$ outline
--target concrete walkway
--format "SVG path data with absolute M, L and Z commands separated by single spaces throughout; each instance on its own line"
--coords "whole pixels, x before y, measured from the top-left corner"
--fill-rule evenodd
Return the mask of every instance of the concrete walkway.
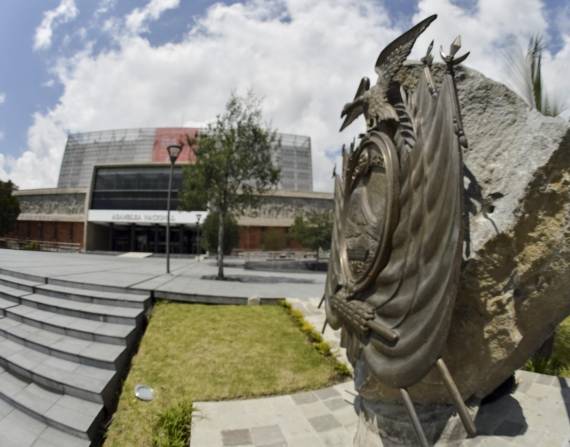
M 325 273 L 292 273 L 243 270 L 244 259 L 227 258 L 226 262 L 229 266 L 225 269 L 226 276 L 250 276 L 256 282 L 225 282 L 201 279 L 202 276 L 215 275 L 217 271 L 214 260 L 207 259 L 199 261 L 191 258 L 171 258 L 171 275 L 165 273 L 165 258 L 159 257 L 141 258 L 107 255 L 27 251 L 0 249 L 0 268 L 26 273 L 89 284 L 123 287 L 156 292 L 154 296 L 163 297 L 168 295 L 173 298 L 184 299 L 184 294 L 200 297 L 223 297 L 229 300 L 245 300 L 252 297 L 275 299 L 288 297 L 303 299 L 323 296 Z

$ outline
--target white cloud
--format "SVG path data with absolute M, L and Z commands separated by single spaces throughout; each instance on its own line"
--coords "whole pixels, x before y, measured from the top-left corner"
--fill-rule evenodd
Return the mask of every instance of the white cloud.
M 53 187 L 56 183 L 63 150 L 67 137 L 62 125 L 52 113 L 44 115 L 35 112 L 33 125 L 29 128 L 27 138 L 28 148 L 18 159 L 3 159 L 3 163 L 8 167 L 7 172 L 14 183 L 23 188 Z M 3 167 L 0 162 L 0 172 Z
M 207 122 L 222 110 L 231 91 L 244 92 L 251 88 L 264 98 L 264 114 L 279 131 L 309 135 L 312 139 L 315 190 L 332 190 L 330 175 L 335 161 L 327 157 L 361 130 L 363 123 L 356 123 L 339 135 L 340 111 L 344 103 L 352 98 L 361 76 L 368 76 L 374 80 L 373 64 L 379 51 L 403 30 L 393 28 L 384 10 L 373 0 L 253 0 L 228 6 L 220 4 L 212 6 L 181 42 L 154 47 L 141 35 L 118 35 L 118 47 L 96 55 L 89 49 L 59 63 L 56 75 L 65 88 L 56 106 L 44 114 L 36 114 L 28 136 L 28 151 L 10 166 L 13 179 L 21 186 L 55 186 L 65 139 L 64 128 L 72 132 L 127 127 L 176 126 Z M 525 40 L 526 33 L 544 30 L 546 26 L 539 2 L 529 0 L 481 1 L 473 16 L 446 0 L 421 0 L 415 21 L 437 11 L 440 16 L 417 45 L 416 57 L 424 52 L 429 39 L 447 47 L 457 33 L 462 33 L 464 49 L 473 51 L 468 64 L 497 79 L 502 79 L 501 47 L 508 40 Z M 570 91 L 564 68 L 570 63 L 570 35 L 564 49 L 555 56 L 545 57 L 545 79 Z M 139 22 L 139 31 L 149 19 L 145 18 Z M 159 2 L 150 2 L 142 11 Z
M 60 4 L 54 9 L 44 12 L 42 21 L 36 30 L 34 40 L 34 50 L 48 49 L 51 45 L 54 30 L 60 25 L 68 22 L 74 19 L 79 14 L 74 0 L 61 0 Z
M 4 92 L 0 92 L 0 105 L 4 103 L 6 99 L 6 94 Z
M 107 13 L 108 12 L 116 6 L 117 0 L 100 0 L 99 5 L 94 14 L 96 18 Z
M 0 180 L 4 181 L 8 180 L 8 174 L 6 170 L 5 169 L 5 157 L 1 152 L 0 155 Z
M 471 52 L 466 64 L 476 68 L 488 76 L 498 80 L 504 81 L 506 76 L 503 53 L 508 46 L 514 44 L 521 45 L 526 48 L 529 35 L 539 33 L 546 33 L 547 23 L 542 12 L 542 3 L 538 0 L 479 0 L 478 5 L 473 15 L 469 15 L 467 11 L 454 4 L 449 0 L 419 0 L 418 11 L 412 20 L 416 21 L 434 13 L 438 13 L 438 18 L 418 40 L 413 55 L 419 55 L 424 51 L 431 39 L 435 39 L 438 50 L 441 43 L 447 51 L 452 40 L 458 35 L 462 36 L 463 50 Z
M 127 29 L 133 33 L 138 33 L 146 31 L 147 29 L 148 22 L 159 19 L 162 13 L 170 9 L 174 9 L 178 7 L 180 3 L 180 0 L 151 0 L 142 8 L 135 8 L 126 18 L 126 23 Z

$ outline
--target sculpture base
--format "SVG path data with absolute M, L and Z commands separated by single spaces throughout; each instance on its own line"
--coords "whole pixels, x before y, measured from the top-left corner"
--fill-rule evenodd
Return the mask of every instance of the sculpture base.
M 369 401 L 359 395 L 355 401 L 355 408 L 358 415 L 358 421 L 356 434 L 354 440 L 354 447 L 400 447 L 418 445 L 418 439 L 403 403 L 388 403 L 380 401 Z M 445 446 L 467 438 L 467 434 L 455 409 L 452 405 L 429 405 L 415 404 L 415 408 L 426 436 L 431 445 Z M 475 418 L 479 405 L 468 406 L 471 417 Z

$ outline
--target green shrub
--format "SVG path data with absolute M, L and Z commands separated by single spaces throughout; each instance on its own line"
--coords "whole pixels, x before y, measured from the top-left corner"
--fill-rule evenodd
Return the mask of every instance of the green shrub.
M 262 242 L 264 250 L 276 251 L 283 250 L 287 245 L 287 237 L 282 228 L 269 228 L 263 233 Z
M 325 356 L 329 356 L 332 354 L 330 345 L 325 341 L 320 341 L 322 342 L 315 342 L 315 347 L 319 353 L 320 353 Z
M 36 241 L 28 241 L 30 242 L 26 242 L 22 247 L 23 250 L 40 250 L 40 244 Z
M 211 253 L 217 253 L 218 243 L 218 224 L 219 218 L 217 212 L 210 212 L 200 229 L 200 232 L 202 237 L 201 242 L 202 248 L 203 248 Z M 237 221 L 232 216 L 226 215 L 224 225 L 224 254 L 230 254 L 233 249 L 238 245 L 239 239 L 239 231 Z
M 335 366 L 335 370 L 339 376 L 344 377 L 351 377 L 352 375 L 350 368 L 344 363 L 342 362 L 336 362 Z
M 294 322 L 306 336 L 314 348 L 323 356 L 328 357 L 332 355 L 332 350 L 330 345 L 324 340 L 322 336 L 309 322 L 305 320 L 303 313 L 300 310 L 293 308 L 291 304 L 285 300 L 281 300 L 279 303 L 286 311 Z M 350 369 L 343 363 L 335 359 L 335 364 L 334 368 L 339 377 L 349 377 L 352 375 Z
M 18 188 L 10 181 L 5 182 L 0 179 L 0 236 L 3 236 L 15 229 L 18 215 L 20 214 L 20 208 L 18 198 L 13 194 Z
M 550 358 L 542 358 L 535 356 L 527 361 L 524 369 L 533 372 L 544 374 L 567 377 L 570 377 L 570 318 L 566 318 L 557 328 L 555 332 L 553 350 Z
M 544 358 L 534 358 L 527 361 L 525 365 L 524 369 L 528 371 L 537 373 L 557 376 L 561 375 L 564 365 L 556 358 L 552 358 L 548 359 Z
M 189 443 L 191 426 L 192 414 L 194 409 L 192 403 L 187 401 L 183 401 L 161 413 L 158 418 L 153 428 L 153 447 L 187 447 Z

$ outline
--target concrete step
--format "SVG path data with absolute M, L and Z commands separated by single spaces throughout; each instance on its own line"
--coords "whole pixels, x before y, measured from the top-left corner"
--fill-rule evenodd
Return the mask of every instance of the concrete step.
M 32 445 L 34 447 L 89 447 L 91 443 L 87 440 L 74 436 L 49 426 L 29 416 L 16 408 L 6 401 L 0 400 L 0 446 L 5 447 L 19 447 Z
M 18 305 L 20 301 L 19 298 L 26 295 L 33 293 L 27 290 L 17 288 L 0 283 L 0 298 L 14 302 Z
M 78 339 L 39 328 L 8 318 L 1 318 L 0 323 L 0 335 L 35 350 L 69 361 L 111 370 L 123 367 L 127 359 L 127 348 L 123 346 Z
M 121 345 L 129 345 L 136 335 L 136 329 L 133 325 L 129 325 L 113 323 L 108 323 L 66 315 L 62 315 L 41 309 L 23 305 L 18 305 L 12 301 L 7 301 L 10 305 L 4 311 L 4 315 L 7 317 L 23 323 L 53 332 L 62 334 L 81 339 L 106 343 Z M 0 297 L 0 313 L 2 310 L 2 300 Z
M 45 284 L 45 281 L 43 282 L 35 280 L 26 279 L 4 274 L 0 274 L 0 285 L 4 285 L 13 288 L 24 290 L 29 292 L 33 292 L 33 288 L 37 285 Z
M 109 405 L 112 401 L 118 385 L 118 377 L 115 371 L 80 364 L 55 357 L 28 347 L 0 335 L 0 366 L 11 373 L 26 381 L 33 382 L 51 391 L 76 397 L 98 403 Z
M 6 309 L 19 305 L 17 303 L 11 300 L 8 300 L 4 298 L 0 297 L 0 318 L 6 315 Z
M 98 403 L 108 403 L 112 399 L 115 386 L 116 373 L 113 371 L 80 364 L 57 358 L 32 349 L 0 336 L 0 365 L 15 375 L 27 381 L 32 381 L 51 391 L 68 394 L 72 396 Z
M 7 271 L 0 268 L 0 447 L 18 446 L 51 447 L 83 447 L 99 443 L 110 413 L 115 406 L 122 379 L 126 374 L 129 359 L 142 332 L 146 308 L 152 304 L 150 294 L 117 288 L 96 288 L 88 285 Z M 4 430 L 4 419 L 16 415 L 13 422 Z M 8 407 L 8 415 L 1 414 Z
M 141 294 L 121 293 L 102 291 L 87 290 L 66 286 L 50 284 L 35 286 L 35 292 L 44 295 L 77 301 L 81 302 L 98 304 L 111 306 L 130 307 L 144 309 L 151 298 L 148 294 Z
M 97 304 L 78 302 L 49 296 L 41 294 L 32 294 L 19 297 L 19 302 L 25 305 L 60 314 L 104 322 L 138 326 L 144 317 L 144 310 L 137 308 L 127 308 Z
M 31 435 L 37 430 L 33 427 L 37 421 L 60 431 L 86 440 L 97 438 L 100 423 L 106 415 L 102 405 L 49 391 L 34 384 L 19 379 L 0 367 L 0 399 L 11 406 L 33 418 L 29 423 L 28 434 Z M 18 445 L 33 445 L 30 443 L 21 443 Z M 14 438 L 9 441 L 14 442 Z M 59 444 L 63 446 L 68 444 Z

